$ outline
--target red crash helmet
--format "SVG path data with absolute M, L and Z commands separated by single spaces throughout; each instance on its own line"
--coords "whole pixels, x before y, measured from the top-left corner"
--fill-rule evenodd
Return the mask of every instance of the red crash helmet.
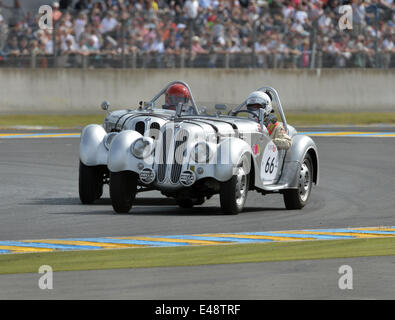
M 165 102 L 168 107 L 174 110 L 176 106 L 180 103 L 185 104 L 189 102 L 190 96 L 188 89 L 183 85 L 181 84 L 173 84 L 166 90 L 165 97 Z

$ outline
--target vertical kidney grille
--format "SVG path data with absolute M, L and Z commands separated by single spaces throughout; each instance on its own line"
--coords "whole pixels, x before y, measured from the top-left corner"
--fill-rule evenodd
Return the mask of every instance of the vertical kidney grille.
M 178 183 L 182 168 L 182 164 L 186 147 L 185 144 L 188 138 L 188 133 L 186 130 L 182 130 L 178 131 L 175 135 L 175 140 L 173 145 L 173 129 L 166 129 L 163 133 L 162 147 L 162 151 L 160 159 L 161 160 L 158 166 L 158 182 L 164 182 L 166 175 L 166 169 L 171 165 L 171 170 L 170 179 L 172 183 Z M 171 145 L 175 149 L 170 150 Z M 169 158 L 169 154 L 171 155 Z
M 150 128 L 149 135 L 152 139 L 156 140 L 157 138 L 158 140 L 160 127 L 159 123 L 155 122 L 154 122 L 152 124 L 151 122 Z
M 158 167 L 158 180 L 159 182 L 163 182 L 165 178 L 166 172 L 168 153 L 168 151 L 170 147 L 172 134 L 173 134 L 173 130 L 170 128 L 163 130 L 162 143 L 162 153 L 160 159 L 160 161 Z
M 139 132 L 142 135 L 144 135 L 145 129 L 145 123 L 142 121 L 140 121 L 136 123 L 135 127 L 135 131 Z
M 184 158 L 185 144 L 188 138 L 188 132 L 185 130 L 180 130 L 177 134 L 175 144 L 174 157 L 171 172 L 171 182 L 176 183 L 179 181 L 180 174 L 181 174 L 183 158 Z

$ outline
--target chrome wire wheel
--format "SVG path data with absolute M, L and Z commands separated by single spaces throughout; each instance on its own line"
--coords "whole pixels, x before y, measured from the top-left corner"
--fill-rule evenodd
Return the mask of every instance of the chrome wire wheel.
M 239 167 L 237 170 L 236 179 L 236 188 L 235 192 L 236 198 L 236 202 L 238 206 L 244 204 L 247 193 L 247 176 L 245 172 L 243 167 Z
M 302 165 L 300 173 L 299 185 L 299 189 L 301 200 L 304 202 L 306 202 L 309 196 L 311 189 L 311 176 L 310 171 L 305 159 L 304 163 Z
M 220 190 L 220 198 L 221 208 L 224 214 L 237 214 L 243 211 L 246 201 L 249 188 L 249 177 L 250 171 L 249 169 L 251 165 L 249 156 L 246 154 L 241 157 L 240 163 L 234 168 L 233 174 L 231 179 L 227 181 L 221 183 Z
M 314 168 L 311 156 L 307 154 L 304 159 L 301 165 L 298 178 L 298 183 L 297 188 L 293 189 L 285 190 L 283 194 L 285 205 L 288 210 L 302 209 L 306 205 L 309 200 L 310 196 L 312 192 L 312 188 L 314 176 Z

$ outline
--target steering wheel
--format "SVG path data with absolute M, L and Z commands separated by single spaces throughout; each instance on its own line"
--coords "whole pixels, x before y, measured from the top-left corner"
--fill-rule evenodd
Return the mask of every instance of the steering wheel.
M 249 110 L 239 110 L 235 112 L 230 113 L 234 116 L 236 116 L 240 113 L 244 113 L 242 112 L 248 113 L 252 115 L 258 120 L 259 120 L 259 116 L 258 116 L 253 112 Z

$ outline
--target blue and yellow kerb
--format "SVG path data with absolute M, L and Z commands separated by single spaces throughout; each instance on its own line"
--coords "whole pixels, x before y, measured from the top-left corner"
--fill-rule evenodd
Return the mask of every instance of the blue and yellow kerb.
M 77 250 L 95 250 L 112 249 L 133 248 L 156 247 L 194 246 L 213 245 L 232 244 L 286 242 L 293 241 L 338 240 L 368 238 L 376 238 L 395 237 L 395 227 L 367 227 L 363 228 L 337 229 L 301 230 L 288 231 L 260 232 L 225 233 L 207 234 L 182 235 L 162 236 L 135 236 L 95 238 L 81 238 L 59 239 L 7 241 L 0 241 L 0 253 L 32 253 Z

